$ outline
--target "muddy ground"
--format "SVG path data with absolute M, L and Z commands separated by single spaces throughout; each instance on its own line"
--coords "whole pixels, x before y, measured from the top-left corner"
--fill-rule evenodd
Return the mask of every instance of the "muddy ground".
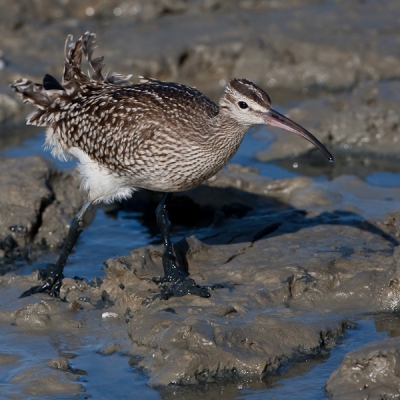
M 247 77 L 266 89 L 274 101 L 289 110 L 289 116 L 315 133 L 337 158 L 331 166 L 306 142 L 277 130 L 273 132 L 273 144 L 255 154 L 257 162 L 276 164 L 301 175 L 283 179 L 264 176 L 252 167 L 232 164 L 197 189 L 177 195 L 171 205 L 171 222 L 185 220 L 194 233 L 177 242 L 174 251 L 198 284 L 223 284 L 207 299 L 191 296 L 163 300 L 152 278 L 162 273 L 160 245 L 149 245 L 105 262 L 105 275 L 88 280 L 66 275 L 61 292 L 62 301 L 41 295 L 18 300 L 19 293 L 38 283 L 38 271 L 21 273 L 21 265 L 43 259 L 62 245 L 71 219 L 85 200 L 72 173 L 59 170 L 51 161 L 38 157 L 0 159 L 0 213 L 1 299 L 0 322 L 11 347 L 19 347 L 24 339 L 39 337 L 52 343 L 51 357 L 41 355 L 36 363 L 22 363 L 23 359 L 4 347 L 0 356 L 1 386 L 9 398 L 91 396 L 78 364 L 66 349 L 78 349 L 88 336 L 94 338 L 99 355 L 128 354 L 131 366 L 148 374 L 148 385 L 160 389 L 164 398 L 174 397 L 170 385 L 198 385 L 274 375 L 295 361 L 303 361 L 331 350 L 360 315 L 398 312 L 400 291 L 400 185 L 378 186 L 365 179 L 374 171 L 398 172 L 400 61 L 398 30 L 399 3 L 391 1 L 231 1 L 190 1 L 106 2 L 10 2 L 0 17 L 1 78 L 0 83 L 1 148 L 16 146 L 26 137 L 26 131 L 14 134 L 29 111 L 7 87 L 9 82 L 22 76 L 40 80 L 45 72 L 60 76 L 62 72 L 63 44 L 67 34 L 79 35 L 88 30 L 98 33 L 98 55 L 104 54 L 108 68 L 124 73 L 178 81 L 195 86 L 216 100 L 231 77 Z M 326 395 L 334 399 L 398 397 L 398 338 L 368 344 L 349 354 L 327 382 Z M 160 195 L 141 191 L 131 201 L 111 206 L 114 213 L 127 209 L 142 213 L 142 220 L 151 219 Z M 238 393 L 226 391 L 225 398 L 233 398 Z M 62 338 L 63 346 L 54 338 Z

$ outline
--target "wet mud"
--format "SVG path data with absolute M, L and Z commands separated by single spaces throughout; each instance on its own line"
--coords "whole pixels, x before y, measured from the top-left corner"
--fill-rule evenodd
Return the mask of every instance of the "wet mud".
M 179 261 L 200 285 L 221 284 L 208 299 L 191 296 L 163 300 L 153 278 L 162 275 L 162 248 L 158 243 L 154 212 L 160 194 L 141 191 L 128 201 L 100 209 L 113 219 L 131 212 L 147 229 L 151 238 L 146 245 L 104 260 L 104 272 L 89 279 L 68 274 L 67 264 L 60 300 L 41 294 L 19 300 L 19 294 L 40 281 L 37 268 L 43 269 L 64 242 L 71 219 L 85 199 L 75 175 L 43 157 L 0 157 L 0 285 L 2 293 L 0 304 L 0 386 L 6 398 L 111 398 L 121 394 L 118 384 L 132 385 L 130 393 L 141 393 L 150 398 L 190 398 L 194 393 L 217 398 L 239 398 L 244 382 L 253 379 L 258 390 L 268 392 L 273 380 L 292 373 L 312 360 L 325 360 L 365 315 L 373 316 L 376 330 L 387 331 L 389 338 L 364 344 L 348 353 L 325 380 L 326 391 L 319 394 L 333 399 L 392 398 L 398 395 L 398 313 L 400 293 L 400 185 L 377 185 L 370 175 L 377 172 L 398 173 L 400 56 L 396 52 L 400 6 L 396 2 L 290 1 L 214 1 L 201 1 L 98 2 L 34 3 L 12 2 L 0 18 L 0 145 L 2 150 L 20 146 L 31 133 L 20 127 L 31 108 L 24 107 L 6 86 L 13 80 L 22 76 L 40 80 L 45 72 L 61 76 L 63 43 L 67 34 L 81 35 L 86 30 L 97 32 L 100 54 L 112 70 L 191 84 L 216 100 L 230 77 L 247 77 L 264 88 L 292 119 L 311 130 L 335 155 L 335 164 L 328 164 L 306 142 L 278 131 L 262 132 L 272 145 L 258 148 L 251 165 L 231 164 L 200 187 L 174 196 L 170 212 L 177 239 L 174 248 Z M 82 274 L 96 251 L 96 242 L 86 239 L 78 243 L 76 252 L 88 245 L 87 260 L 82 260 Z M 288 171 L 286 178 L 278 179 L 254 168 L 261 163 Z M 136 387 L 131 382 L 134 371 L 142 378 Z M 93 212 L 86 225 L 96 218 Z M 241 398 L 253 398 L 251 392 Z
M 332 374 L 327 383 L 327 391 L 331 399 L 339 399 L 366 398 L 395 398 L 398 396 L 399 378 L 398 367 L 399 353 L 399 337 L 375 342 L 367 344 L 358 349 L 348 353 L 345 357 L 339 368 Z

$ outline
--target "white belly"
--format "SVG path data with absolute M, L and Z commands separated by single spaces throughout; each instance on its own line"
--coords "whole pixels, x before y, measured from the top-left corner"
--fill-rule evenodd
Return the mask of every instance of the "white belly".
M 80 186 L 88 192 L 88 200 L 96 202 L 101 202 L 109 203 L 129 198 L 136 189 L 130 185 L 130 183 L 126 177 L 119 175 L 95 161 L 91 160 L 89 156 L 80 149 L 76 147 L 68 149 L 68 153 L 79 160 L 79 163 L 77 169 L 81 177 L 82 182 Z

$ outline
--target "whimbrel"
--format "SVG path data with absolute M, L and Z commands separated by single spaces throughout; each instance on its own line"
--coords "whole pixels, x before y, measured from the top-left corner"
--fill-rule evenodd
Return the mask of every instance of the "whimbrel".
M 170 235 L 170 223 L 166 207 L 172 192 L 188 190 L 200 184 L 222 169 L 236 152 L 246 133 L 253 125 L 263 124 L 280 127 L 303 137 L 317 147 L 329 160 L 333 160 L 332 155 L 310 132 L 271 108 L 271 102 L 267 93 L 247 79 L 233 79 L 227 85 L 218 105 L 194 88 L 175 83 L 142 78 L 138 84 L 131 83 L 128 77 L 117 74 L 103 74 L 103 57 L 92 58 L 96 35 L 87 31 L 75 44 L 70 34 L 67 39 L 65 47 L 65 66 L 61 83 L 49 75 L 44 76 L 43 84 L 36 84 L 26 79 L 20 79 L 11 84 L 12 88 L 21 94 L 24 101 L 32 104 L 38 108 L 28 119 L 28 125 L 47 126 L 46 143 L 53 155 L 62 159 L 74 157 L 79 160 L 78 168 L 82 181 L 82 186 L 88 193 L 87 200 L 72 222 L 67 237 L 56 264 L 48 267 L 43 284 L 30 288 L 21 297 L 43 292 L 57 297 L 61 286 L 63 270 L 70 252 L 83 228 L 83 217 L 91 204 L 126 199 L 137 189 L 142 188 L 165 193 L 156 210 L 156 216 L 164 244 L 164 252 L 162 258 L 164 276 L 160 280 L 163 298 L 192 294 L 204 297 L 210 297 L 209 289 L 196 284 L 178 264 L 174 255 Z M 84 54 L 93 71 L 92 75 L 83 73 L 80 65 Z

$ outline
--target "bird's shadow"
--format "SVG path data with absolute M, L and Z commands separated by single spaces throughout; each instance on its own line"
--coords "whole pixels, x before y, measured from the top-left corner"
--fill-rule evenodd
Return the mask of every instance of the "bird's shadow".
M 392 235 L 353 211 L 341 210 L 325 211 L 318 214 L 295 208 L 270 196 L 251 193 L 234 187 L 224 188 L 201 185 L 189 191 L 175 194 L 168 208 L 174 233 L 183 231 L 187 235 L 177 235 L 181 237 L 193 234 L 203 243 L 209 245 L 218 245 L 245 242 L 255 242 L 266 237 L 272 237 L 296 232 L 302 229 L 322 225 L 335 225 L 356 227 L 361 230 L 381 237 L 394 247 L 399 244 L 398 240 Z M 139 211 L 141 223 L 148 228 L 149 232 L 155 234 L 159 232 L 154 215 L 154 211 L 161 197 L 159 193 L 144 191 L 134 195 L 131 200 L 119 204 L 113 212 L 121 210 L 130 211 Z M 184 237 L 174 245 L 181 261 L 187 268 L 186 254 L 189 248 Z M 343 248 L 347 247 L 344 242 Z

